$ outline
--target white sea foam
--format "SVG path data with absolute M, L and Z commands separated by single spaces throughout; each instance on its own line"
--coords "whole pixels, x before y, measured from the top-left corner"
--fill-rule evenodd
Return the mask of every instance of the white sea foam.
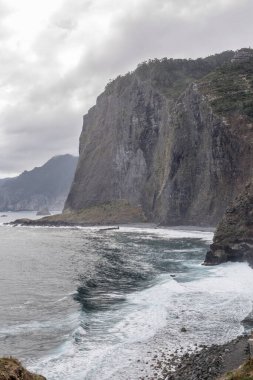
M 122 226 L 119 230 L 108 231 L 103 234 L 98 234 L 99 227 L 81 228 L 81 231 L 42 232 L 27 230 L 27 237 L 36 243 L 35 248 L 41 240 L 39 260 L 31 248 L 32 254 L 27 256 L 27 265 L 34 264 L 31 268 L 31 274 L 38 264 L 42 264 L 42 273 L 50 273 L 52 284 L 44 294 L 44 288 L 39 288 L 39 294 L 43 295 L 43 303 L 53 308 L 45 320 L 1 326 L 0 334 L 12 335 L 10 341 L 16 337 L 19 342 L 22 334 L 29 334 L 35 347 L 37 343 L 32 337 L 41 338 L 41 345 L 48 344 L 39 358 L 26 362 L 31 370 L 44 374 L 48 380 L 102 380 L 111 379 L 122 380 L 138 378 L 138 366 L 136 362 L 138 358 L 146 357 L 157 348 L 165 347 L 172 350 L 195 343 L 221 343 L 234 337 L 243 331 L 240 321 L 251 311 L 253 296 L 253 280 L 252 271 L 247 264 L 226 264 L 213 268 L 201 266 L 199 260 L 206 244 L 189 244 L 189 249 L 182 244 L 166 243 L 174 239 L 200 239 L 205 242 L 209 242 L 213 236 L 212 232 L 196 230 Z M 109 249 L 105 259 L 110 263 L 110 250 L 120 248 L 119 258 L 123 257 L 122 268 L 138 274 L 139 265 L 144 274 L 155 273 L 151 281 L 142 283 L 147 288 L 125 293 L 120 288 L 109 286 L 107 297 L 116 300 L 123 297 L 125 302 L 114 302 L 111 306 L 86 313 L 79 310 L 73 313 L 73 306 L 64 308 L 66 299 L 71 299 L 74 281 L 80 272 L 81 278 L 80 286 L 86 286 L 86 278 L 95 278 L 99 285 L 99 270 L 105 248 Z M 45 238 L 50 235 L 53 248 L 47 256 L 48 247 L 45 243 Z M 170 262 L 177 264 L 172 269 L 176 267 L 176 277 L 170 277 Z M 165 244 L 144 243 L 152 239 L 165 240 Z M 25 230 L 12 231 L 19 241 Z M 125 234 L 131 250 L 123 251 Z M 57 343 L 50 347 L 50 339 L 54 331 Z M 64 286 L 52 296 L 51 290 L 57 285 Z M 57 251 L 65 255 L 55 256 L 55 264 L 52 271 L 52 259 Z M 65 289 L 65 272 L 70 283 Z M 185 253 L 189 253 L 190 260 L 181 263 L 186 257 Z M 183 335 L 180 331 L 183 325 L 188 330 Z M 64 268 L 72 268 L 73 272 L 67 273 Z M 160 266 L 167 274 L 159 274 Z M 34 305 L 24 304 L 31 311 Z M 75 288 L 79 287 L 79 282 L 75 282 Z M 143 238 L 141 245 L 136 243 Z M 91 291 L 86 297 L 93 296 Z M 50 277 L 44 276 L 46 282 Z M 101 281 L 108 279 L 102 276 Z M 10 248 L 7 242 L 6 250 Z M 20 258 L 19 253 L 14 258 Z M 95 251 L 89 252 L 90 247 Z M 101 263 L 106 266 L 107 261 Z M 69 244 L 68 237 L 72 239 Z M 79 270 L 84 265 L 84 270 Z
M 148 238 L 152 239 L 155 236 L 165 239 L 176 239 L 187 238 L 192 239 L 197 238 L 195 239 L 200 239 L 207 242 L 211 242 L 213 237 L 213 232 L 208 230 L 204 230 L 196 228 L 189 229 L 185 228 L 160 228 L 142 227 L 120 226 L 119 230 L 113 231 L 117 233 L 123 232 L 130 233 L 136 233 L 140 234 L 140 238 L 146 239 Z
M 253 279 L 252 270 L 247 263 L 227 263 L 222 265 L 208 268 L 208 271 L 212 274 L 205 277 L 198 281 L 192 281 L 190 285 L 190 289 L 195 289 L 199 288 L 208 293 L 215 293 L 219 292 L 224 293 L 231 293 L 242 294 L 246 295 L 253 296 Z
M 169 228 L 163 227 L 162 228 L 150 226 L 149 224 L 140 224 L 139 226 L 129 225 L 121 225 L 118 230 L 111 230 L 105 231 L 105 236 L 107 235 L 124 232 L 127 233 L 135 233 L 139 235 L 139 238 L 152 240 L 155 237 L 159 238 L 168 239 L 193 238 L 200 239 L 207 242 L 211 242 L 213 237 L 213 233 L 211 230 L 195 227 L 188 228 L 180 227 Z M 34 226 L 23 226 L 19 225 L 17 226 L 22 228 L 49 229 L 63 229 L 82 230 L 88 233 L 98 233 L 102 226 Z M 37 219 L 36 214 L 34 213 L 21 213 L 9 213 L 8 216 L 4 222 L 0 224 L 0 226 L 7 222 L 27 217 L 33 219 Z M 103 229 L 110 228 L 112 226 L 103 226 Z
M 157 338 L 165 340 L 168 348 L 190 345 L 194 342 L 205 343 L 223 342 L 233 338 L 243 331 L 240 321 L 251 311 L 253 296 L 253 280 L 252 271 L 247 264 L 228 264 L 213 268 L 200 268 L 207 276 L 200 279 L 180 283 L 166 275 L 161 275 L 156 285 L 147 289 L 130 294 L 127 298 L 127 304 L 124 308 L 114 312 L 108 311 L 108 318 L 118 319 L 107 332 L 116 339 L 118 343 L 112 344 L 102 340 L 100 345 L 89 346 L 89 351 L 85 345 L 86 332 L 79 326 L 72 336 L 72 340 L 62 346 L 57 355 L 43 359 L 39 364 L 30 367 L 45 374 L 49 380 L 58 380 L 64 378 L 75 380 L 82 378 L 87 380 L 110 379 L 127 379 L 134 370 L 130 363 L 139 355 L 148 355 L 144 351 L 151 348 Z M 186 326 L 187 334 L 180 334 L 181 326 Z M 76 338 L 80 338 L 84 345 L 75 345 Z

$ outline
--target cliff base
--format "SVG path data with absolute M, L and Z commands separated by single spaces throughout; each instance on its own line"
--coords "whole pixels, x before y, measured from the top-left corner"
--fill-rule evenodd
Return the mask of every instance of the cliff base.
M 112 225 L 119 224 L 140 223 L 147 222 L 140 206 L 133 206 L 124 201 L 119 201 L 117 202 L 112 202 L 101 205 L 97 205 L 77 211 L 67 210 L 62 214 L 53 215 L 36 220 L 24 219 L 19 219 L 11 223 L 15 225 L 22 224 L 20 225 L 53 226 L 66 226 L 77 225 L 81 226 L 96 225 Z

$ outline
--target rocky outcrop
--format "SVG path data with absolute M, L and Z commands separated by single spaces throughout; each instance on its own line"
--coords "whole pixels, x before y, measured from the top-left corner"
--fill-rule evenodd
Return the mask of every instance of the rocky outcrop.
M 251 104 L 253 97 L 252 65 L 247 62 L 231 63 L 234 52 L 227 52 L 220 55 L 197 60 L 155 60 L 140 65 L 134 72 L 118 78 L 107 86 L 104 93 L 99 96 L 96 104 L 83 119 L 83 128 L 80 138 L 80 156 L 74 180 L 65 205 L 63 219 L 92 207 L 103 207 L 107 204 L 120 204 L 140 209 L 147 220 L 170 225 L 182 224 L 215 225 L 221 217 L 227 205 L 242 189 L 248 178 L 252 177 L 253 147 L 253 117 Z
M 42 376 L 30 373 L 30 372 L 26 370 L 18 360 L 13 358 L 0 358 L 0 380 L 46 380 L 46 378 Z
M 63 155 L 54 157 L 41 167 L 35 168 L 33 170 L 24 172 L 16 178 L 11 178 L 0 181 L 0 211 L 25 211 L 23 210 L 36 211 L 45 208 L 53 210 L 62 210 L 73 179 L 77 163 L 77 158 L 70 155 Z
M 54 215 L 42 218 L 38 220 L 32 220 L 23 218 L 14 221 L 10 224 L 17 225 L 30 226 L 34 225 L 43 226 L 76 226 L 105 225 L 105 224 L 109 225 L 135 223 L 139 223 L 146 222 L 146 219 L 141 208 L 132 206 L 128 203 L 120 202 L 116 202 L 112 203 L 108 203 L 104 205 L 95 206 L 91 206 L 77 212 L 69 212 L 63 215 L 62 214 Z
M 252 267 L 253 265 L 253 180 L 247 184 L 245 189 L 227 208 L 224 216 L 218 226 L 214 236 L 214 242 L 210 247 L 210 251 L 207 253 L 204 265 L 214 265 L 229 261 L 248 261 Z
M 80 155 L 74 179 L 62 215 L 43 218 L 43 223 L 69 224 L 108 224 L 145 221 L 159 223 L 166 225 L 216 225 L 221 218 L 227 206 L 243 189 L 248 179 L 253 177 L 253 59 L 252 52 L 247 50 L 247 60 L 242 58 L 244 51 L 223 53 L 203 59 L 191 60 L 175 60 L 171 59 L 153 60 L 139 65 L 136 70 L 109 83 L 104 91 L 98 98 L 96 103 L 83 118 L 83 127 L 79 144 Z M 233 58 L 241 58 L 231 62 Z

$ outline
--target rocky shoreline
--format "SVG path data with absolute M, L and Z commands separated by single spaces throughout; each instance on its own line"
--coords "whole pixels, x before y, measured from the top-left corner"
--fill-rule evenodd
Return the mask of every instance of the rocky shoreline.
M 153 374 L 151 376 L 139 377 L 139 380 L 217 380 L 219 379 L 228 372 L 235 370 L 249 358 L 248 336 L 239 336 L 239 337 L 223 345 L 213 345 L 208 347 L 204 345 L 196 346 L 194 351 L 189 351 L 180 356 L 177 350 L 174 354 L 168 355 L 164 353 L 158 358 L 156 354 L 153 359 L 153 363 L 151 366 Z
M 160 355 L 154 355 L 152 360 L 151 369 L 152 375 L 145 375 L 138 378 L 140 380 L 227 380 L 226 374 L 231 371 L 234 371 L 249 359 L 249 347 L 248 340 L 249 336 L 243 335 L 225 344 L 208 346 L 195 344 L 194 348 L 190 348 L 186 353 L 180 354 L 184 348 L 177 350 L 173 353 L 163 353 Z M 47 380 L 43 376 L 31 373 L 25 369 L 17 359 L 11 358 L 0 358 L 0 380 L 8 379 L 19 380 L 23 379 L 30 380 Z

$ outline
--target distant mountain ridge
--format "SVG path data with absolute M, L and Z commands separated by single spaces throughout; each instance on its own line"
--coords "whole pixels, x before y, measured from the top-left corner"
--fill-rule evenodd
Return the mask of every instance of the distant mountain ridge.
M 0 187 L 6 182 L 9 178 L 1 178 L 0 181 Z
M 52 210 L 61 210 L 63 206 L 73 179 L 78 159 L 70 154 L 54 156 L 41 167 L 36 167 L 29 171 L 25 171 L 17 177 L 0 180 L 0 210 L 3 211 L 36 211 L 42 208 L 46 207 Z

